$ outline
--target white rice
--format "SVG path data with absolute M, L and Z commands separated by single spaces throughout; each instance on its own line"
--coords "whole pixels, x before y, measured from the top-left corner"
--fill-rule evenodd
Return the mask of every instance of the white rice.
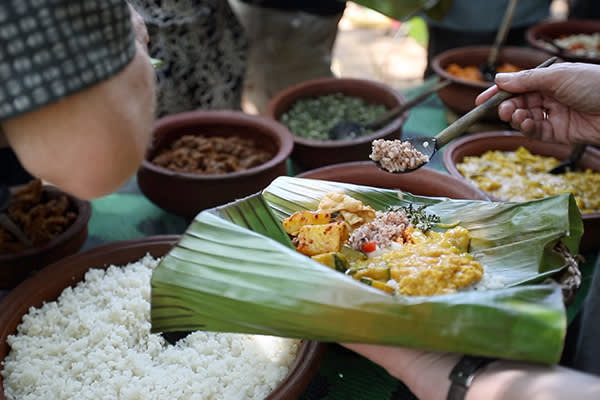
M 266 336 L 202 332 L 195 332 L 171 346 L 158 334 L 150 334 L 150 281 L 152 270 L 159 261 L 148 255 L 139 261 L 123 267 L 112 266 L 106 270 L 92 269 L 76 287 L 65 289 L 57 300 L 29 310 L 18 327 L 17 334 L 9 336 L 7 341 L 11 349 L 4 361 L 2 373 L 5 396 L 11 400 L 108 399 L 144 400 L 157 399 L 218 400 L 264 399 L 285 377 L 296 356 L 300 344 L 299 340 Z

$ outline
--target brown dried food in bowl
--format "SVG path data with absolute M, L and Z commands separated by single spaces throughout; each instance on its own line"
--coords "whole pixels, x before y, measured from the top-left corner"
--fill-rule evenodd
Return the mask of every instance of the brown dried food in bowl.
M 75 220 L 77 216 L 66 195 L 61 195 L 56 198 L 45 199 L 42 180 L 33 180 L 13 196 L 7 211 L 9 218 L 22 229 L 34 246 L 41 246 L 67 230 Z M 9 232 L 0 226 L 0 254 L 12 253 L 24 250 L 26 246 Z
M 226 137 L 193 135 L 185 135 L 171 143 L 169 148 L 162 150 L 157 156 L 152 159 L 152 163 L 158 166 L 179 172 L 184 172 L 202 174 L 218 174 L 234 172 L 248 169 L 262 164 L 273 158 L 274 153 L 257 146 L 253 140 L 235 136 Z

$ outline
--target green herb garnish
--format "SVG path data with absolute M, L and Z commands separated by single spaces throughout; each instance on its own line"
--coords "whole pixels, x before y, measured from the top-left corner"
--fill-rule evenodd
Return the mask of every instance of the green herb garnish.
M 401 210 L 405 212 L 411 224 L 412 224 L 418 229 L 424 232 L 432 228 L 436 224 L 440 222 L 440 217 L 434 214 L 430 214 L 424 211 L 427 206 L 428 205 L 414 206 L 411 203 L 407 206 L 400 206 L 392 207 L 392 210 L 397 211 Z

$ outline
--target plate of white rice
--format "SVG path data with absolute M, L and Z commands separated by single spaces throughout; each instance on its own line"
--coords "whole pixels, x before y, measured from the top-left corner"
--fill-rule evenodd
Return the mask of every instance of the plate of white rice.
M 178 236 L 157 236 L 150 238 L 113 243 L 65 259 L 44 269 L 12 291 L 0 304 L 0 400 L 73 399 L 175 399 L 238 400 L 287 399 L 299 396 L 316 373 L 324 351 L 324 344 L 294 339 L 268 336 L 196 331 L 171 345 L 160 334 L 150 333 L 150 280 L 153 268 L 176 242 Z

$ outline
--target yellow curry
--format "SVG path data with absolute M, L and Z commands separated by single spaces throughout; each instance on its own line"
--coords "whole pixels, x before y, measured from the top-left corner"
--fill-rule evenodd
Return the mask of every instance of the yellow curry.
M 590 170 L 569 172 L 557 175 L 549 174 L 547 171 L 559 164 L 559 160 L 553 157 L 535 155 L 522 146 L 515 151 L 488 151 L 479 156 L 466 156 L 461 163 L 457 163 L 457 168 L 462 175 L 482 190 L 503 201 L 526 201 L 566 193 L 572 193 L 581 212 L 586 213 L 600 212 L 600 173 Z

